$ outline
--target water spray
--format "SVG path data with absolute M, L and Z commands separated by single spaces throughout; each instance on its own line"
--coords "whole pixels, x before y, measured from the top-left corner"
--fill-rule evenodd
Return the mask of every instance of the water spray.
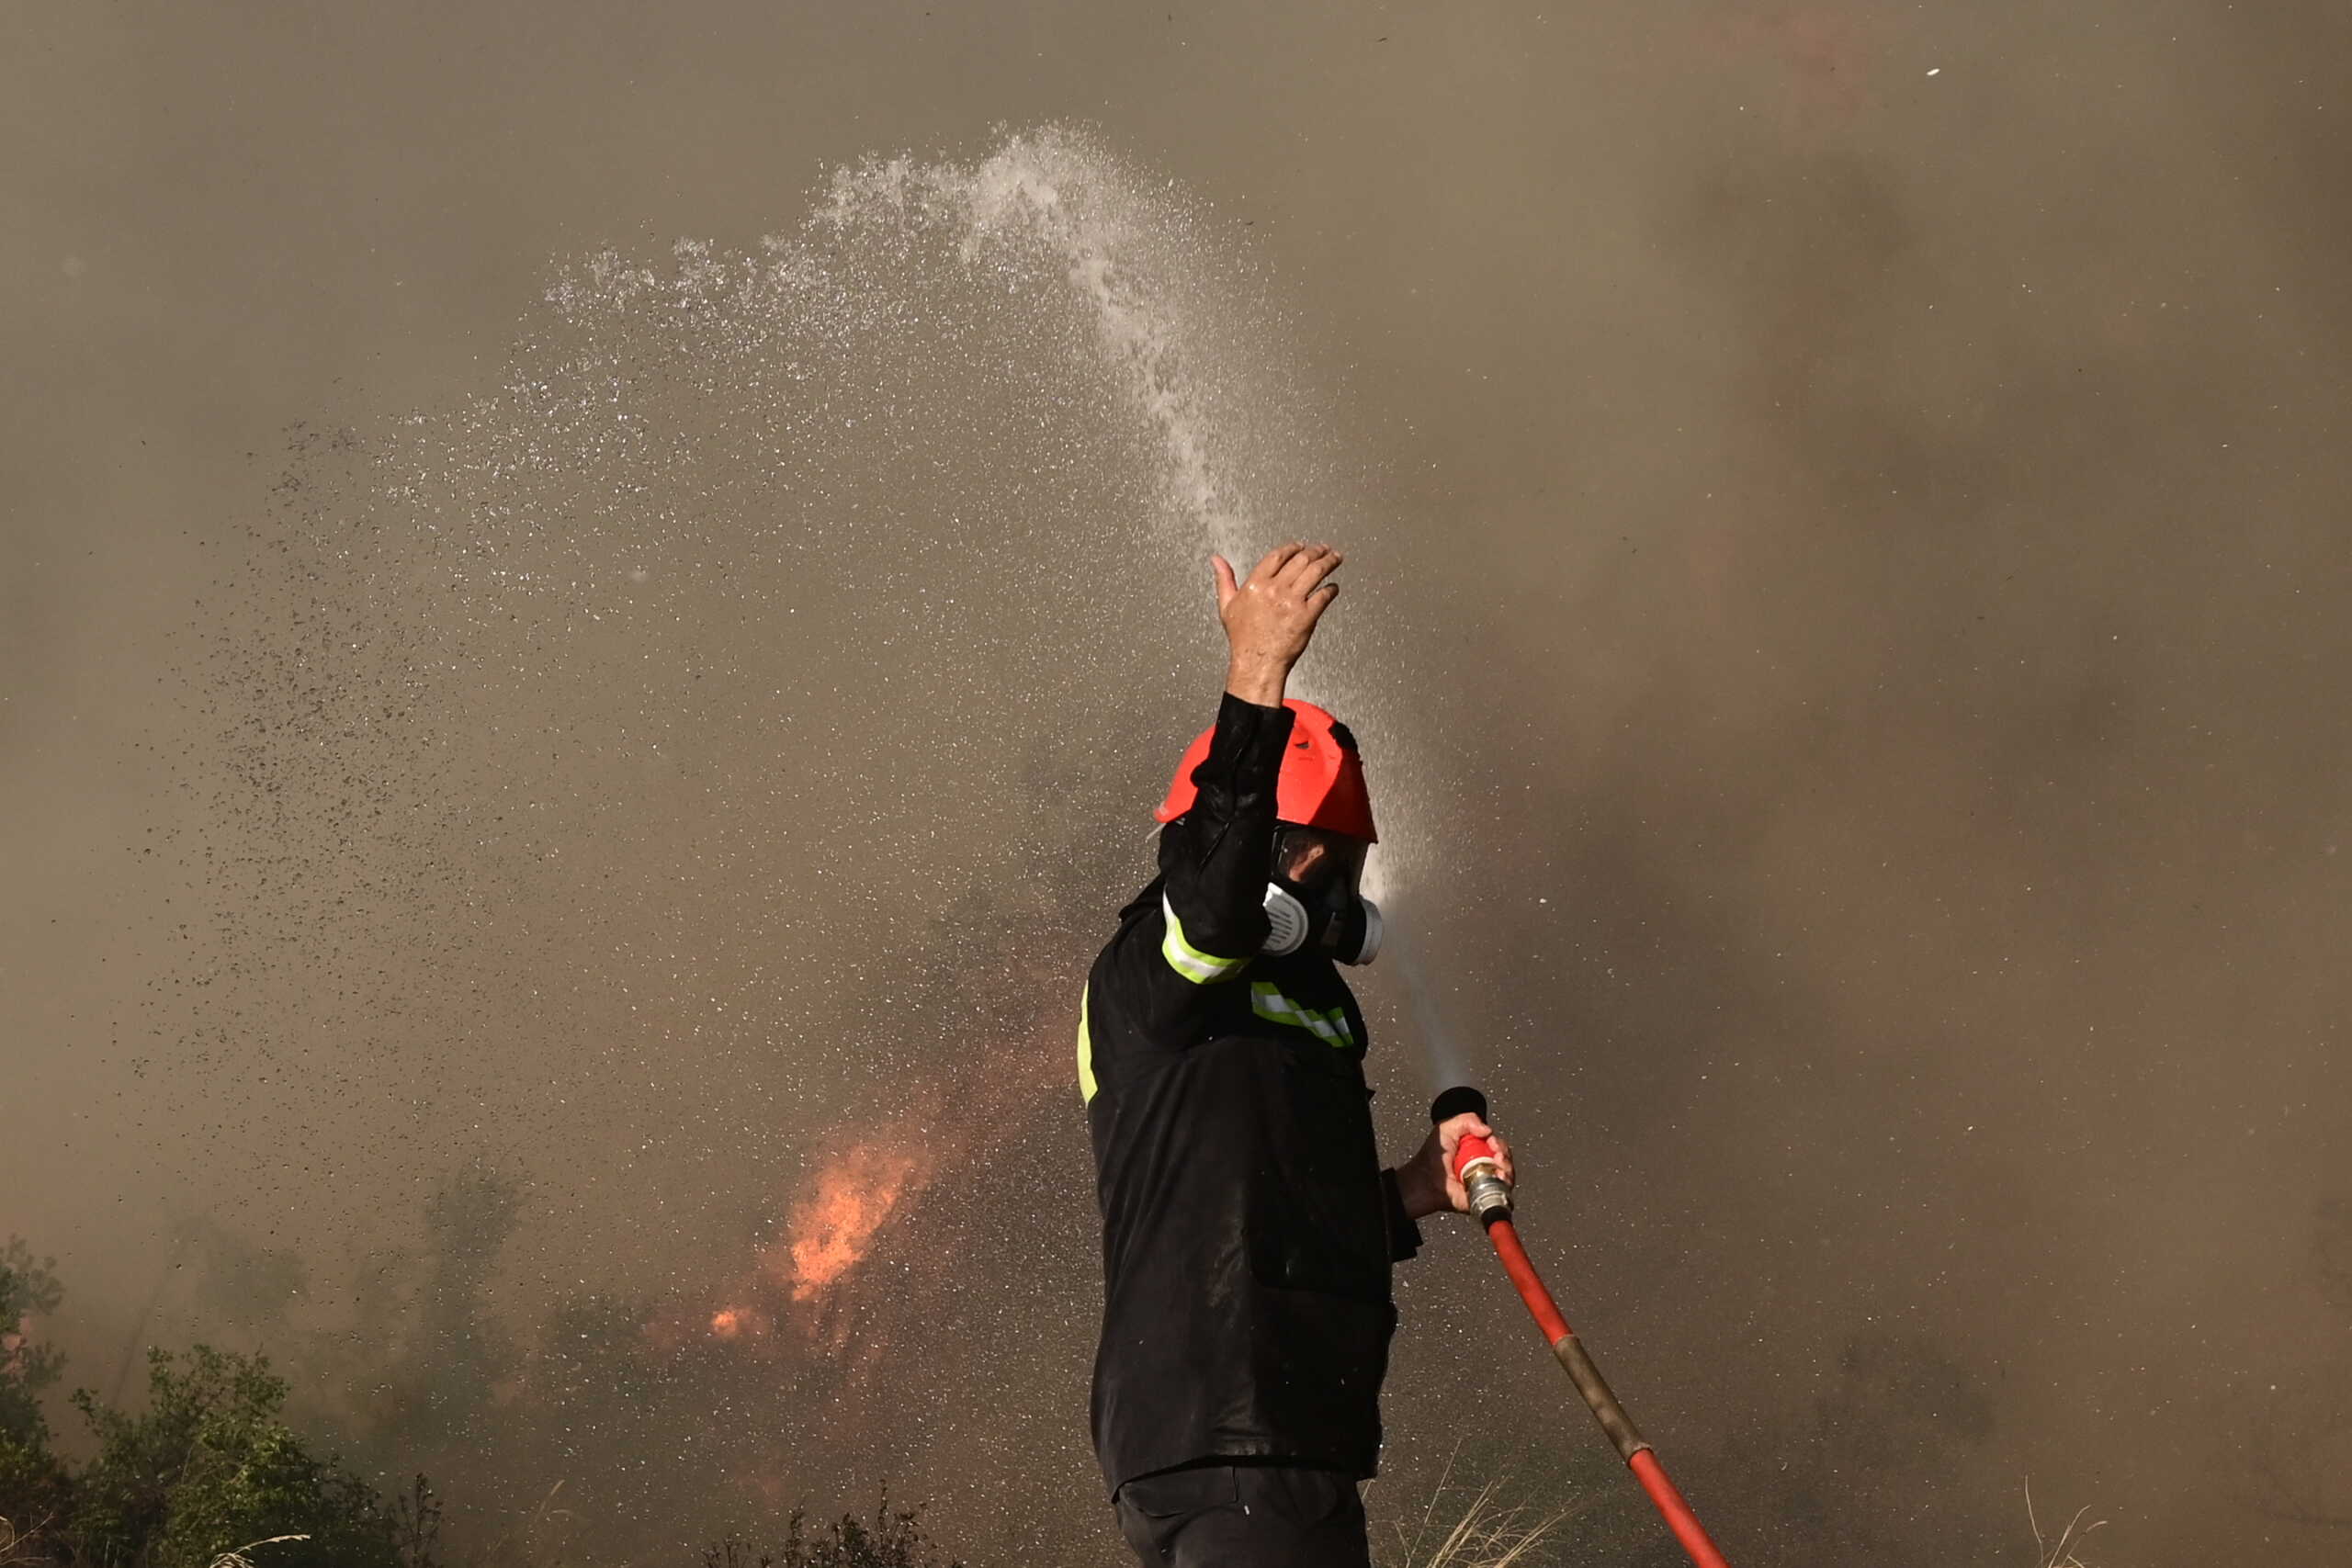
M 1512 1194 L 1489 1140 L 1465 1135 L 1457 1145 L 1453 1170 L 1463 1183 L 1470 1203 L 1511 1281 L 1565 1371 L 1683 1549 L 1698 1568 L 1729 1568 L 1724 1559 L 1668 1475 L 1648 1441 L 1640 1434 L 1538 1276 L 1517 1235 L 1512 1217 Z M 1477 1089 L 1458 1085 L 1441 1093 L 1431 1106 L 1431 1121 L 1440 1123 L 1467 1111 L 1486 1119 L 1487 1102 Z

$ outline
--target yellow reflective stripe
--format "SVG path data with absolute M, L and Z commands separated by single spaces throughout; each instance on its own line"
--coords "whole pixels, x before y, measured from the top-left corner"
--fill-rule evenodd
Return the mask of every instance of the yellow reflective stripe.
M 1252 1010 L 1259 1016 L 1272 1021 L 1306 1029 L 1334 1046 L 1349 1047 L 1356 1043 L 1343 1007 L 1319 1010 L 1308 1009 L 1284 995 L 1274 984 L 1261 981 L 1251 983 Z
M 1083 1103 L 1091 1102 L 1098 1089 L 1093 1068 L 1088 1007 L 1091 985 L 1081 990 L 1081 1010 L 1077 1039 L 1078 1077 Z
M 1185 978 L 1196 984 L 1211 983 L 1233 977 L 1250 964 L 1250 958 L 1225 958 L 1206 953 L 1193 946 L 1185 938 L 1181 922 L 1167 898 L 1163 894 L 1164 934 L 1161 953 L 1169 964 Z

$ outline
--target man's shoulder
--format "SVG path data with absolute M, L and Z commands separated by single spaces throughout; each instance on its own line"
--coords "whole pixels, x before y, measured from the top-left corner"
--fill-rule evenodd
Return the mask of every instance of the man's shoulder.
M 1120 910 L 1117 926 L 1101 947 L 1089 970 L 1089 987 L 1095 1008 L 1116 1007 L 1160 987 L 1161 953 L 1169 928 L 1157 892 L 1148 900 L 1139 898 Z
M 1139 896 L 1118 912 L 1116 926 L 1098 953 L 1095 963 L 1097 970 L 1119 954 L 1141 945 L 1156 948 L 1164 936 L 1166 919 L 1159 895 L 1155 888 L 1148 897 Z

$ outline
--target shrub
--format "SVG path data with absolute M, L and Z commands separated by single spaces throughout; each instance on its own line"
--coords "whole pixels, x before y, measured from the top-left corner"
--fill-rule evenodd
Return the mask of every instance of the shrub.
M 30 1319 L 54 1312 L 63 1293 L 53 1273 L 53 1259 L 35 1259 L 25 1241 L 12 1236 L 0 1250 L 0 1443 L 37 1449 L 45 1446 L 48 1434 L 38 1400 L 42 1389 L 57 1381 L 62 1357 L 52 1348 L 37 1344 L 30 1339 Z
M 401 1568 L 394 1520 L 372 1488 L 334 1462 L 316 1458 L 278 1417 L 288 1391 L 261 1357 L 229 1354 L 198 1345 L 183 1361 L 166 1351 L 150 1351 L 149 1407 L 136 1417 L 101 1406 L 87 1390 L 73 1397 L 100 1442 L 97 1456 L 74 1478 L 65 1533 L 77 1560 L 98 1568 L 207 1568 L 219 1556 L 275 1537 L 302 1537 L 276 1542 L 258 1561 L 274 1568 Z
M 961 1560 L 940 1560 L 937 1548 L 919 1527 L 914 1510 L 891 1510 L 886 1495 L 877 1503 L 870 1521 L 846 1514 L 815 1535 L 809 1532 L 803 1511 L 797 1510 L 789 1517 L 785 1540 L 775 1550 L 758 1550 L 734 1537 L 704 1551 L 704 1568 L 966 1568 Z

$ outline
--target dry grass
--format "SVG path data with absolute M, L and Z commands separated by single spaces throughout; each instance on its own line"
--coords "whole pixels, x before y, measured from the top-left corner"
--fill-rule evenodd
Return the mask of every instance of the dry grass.
M 1577 1510 L 1567 1507 L 1539 1517 L 1521 1506 L 1504 1504 L 1497 1496 L 1500 1483 L 1490 1479 L 1474 1495 L 1450 1526 L 1440 1523 L 1438 1507 L 1446 1497 L 1454 1460 L 1451 1456 L 1418 1525 L 1408 1532 L 1403 1524 L 1397 1527 L 1399 1554 L 1393 1568 L 1535 1568 L 1537 1548 Z
M 579 1554 L 574 1551 L 576 1517 L 571 1510 L 556 1506 L 556 1500 L 567 1483 L 559 1479 L 528 1515 L 519 1518 L 482 1548 L 459 1559 L 469 1568 L 558 1568 Z
M 2088 1506 L 2078 1509 L 2054 1540 L 2046 1539 L 2034 1509 L 2029 1477 L 2025 1483 L 2025 1499 L 2029 1518 L 2036 1541 L 2040 1568 L 2089 1568 L 2078 1555 L 2076 1550 L 2089 1534 L 2105 1524 L 2105 1520 L 2094 1521 L 2086 1526 L 2082 1523 L 2085 1515 L 2090 1511 Z
M 212 1559 L 208 1568 L 256 1568 L 249 1554 L 257 1547 L 282 1542 L 308 1540 L 311 1538 L 307 1534 L 283 1534 L 256 1540 L 220 1553 Z
M 51 1553 L 40 1550 L 40 1540 L 49 1521 L 43 1520 L 28 1530 L 19 1531 L 12 1519 L 0 1516 L 0 1568 L 24 1568 L 28 1565 L 51 1563 L 56 1560 Z M 283 1542 L 309 1540 L 311 1536 L 306 1533 L 271 1536 L 220 1553 L 212 1559 L 208 1568 L 257 1568 L 249 1554 L 258 1547 Z
M 42 1532 L 51 1521 L 45 1519 L 39 1521 L 29 1529 L 19 1531 L 12 1519 L 0 1515 L 0 1568 L 17 1568 L 20 1565 L 40 1563 L 48 1561 L 36 1548 Z
M 1538 1568 L 1540 1547 L 1580 1508 L 1565 1508 L 1542 1516 L 1498 1500 L 1499 1482 L 1489 1480 L 1478 1489 L 1450 1524 L 1441 1521 L 1440 1509 L 1451 1491 L 1452 1458 L 1419 1519 L 1410 1529 L 1398 1524 L 1396 1555 L 1381 1554 L 1385 1568 Z M 570 1512 L 553 1507 L 560 1482 L 528 1517 L 470 1561 L 479 1568 L 548 1568 L 563 1561 Z M 2079 1508 L 2052 1538 L 2044 1532 L 2034 1506 L 2029 1478 L 2024 1486 L 2028 1519 L 2036 1541 L 2038 1568 L 2091 1568 L 2078 1552 L 2089 1535 L 2109 1521 L 2083 1522 L 2090 1508 Z M 0 1568 L 44 1568 L 55 1560 L 40 1548 L 47 1519 L 21 1531 L 11 1518 L 0 1515 Z M 259 1546 L 310 1540 L 306 1534 L 271 1536 L 217 1555 L 208 1568 L 258 1568 L 250 1554 Z

